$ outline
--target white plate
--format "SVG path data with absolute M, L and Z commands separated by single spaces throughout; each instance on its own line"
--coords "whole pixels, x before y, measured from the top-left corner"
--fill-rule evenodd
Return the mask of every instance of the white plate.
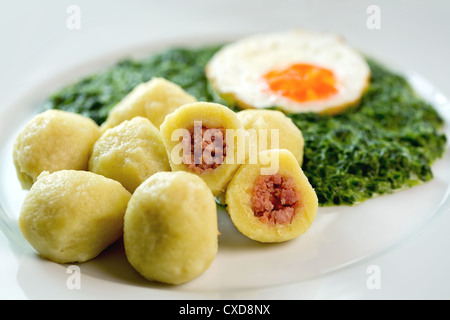
M 427 183 L 402 192 L 369 200 L 355 207 L 340 207 L 320 208 L 315 222 L 309 231 L 297 239 L 283 244 L 265 245 L 250 241 L 236 231 L 226 213 L 219 211 L 219 253 L 210 268 L 201 276 L 185 285 L 173 287 L 148 282 L 139 276 L 126 261 L 120 241 L 94 260 L 80 265 L 81 288 L 70 289 L 71 268 L 40 259 L 22 238 L 17 226 L 17 219 L 25 192 L 20 189 L 12 161 L 12 142 L 25 122 L 33 116 L 46 96 L 62 85 L 106 66 L 128 54 L 142 56 L 175 44 L 193 45 L 217 40 L 195 32 L 189 37 L 170 37 L 176 40 L 150 41 L 148 45 L 117 48 L 109 53 L 83 62 L 44 79 L 39 84 L 26 88 L 16 100 L 0 108 L 0 228 L 3 232 L 0 236 L 0 298 L 49 299 L 169 299 L 280 298 L 296 299 L 301 298 L 441 298 L 450 297 L 445 267 L 450 265 L 448 258 L 429 248 L 447 250 L 449 243 L 445 228 L 450 225 L 448 214 L 450 210 L 450 154 L 448 146 L 444 157 L 433 165 L 434 179 Z M 435 105 L 446 121 L 445 133 L 450 137 L 450 106 L 445 94 L 438 90 L 435 85 L 409 67 L 405 69 L 401 57 L 388 59 L 374 51 L 373 56 L 378 57 L 402 71 L 421 95 Z M 241 30 L 222 30 L 221 39 L 250 31 L 248 27 Z M 276 6 L 274 2 L 266 2 L 267 8 Z M 370 46 L 360 45 L 365 51 Z M 435 265 L 427 265 L 427 259 Z M 321 8 L 328 15 L 327 9 Z

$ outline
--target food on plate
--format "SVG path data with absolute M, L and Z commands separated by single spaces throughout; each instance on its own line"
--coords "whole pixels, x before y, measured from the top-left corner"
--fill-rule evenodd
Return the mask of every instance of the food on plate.
M 445 121 L 434 108 L 416 94 L 405 78 L 352 48 L 338 35 L 300 30 L 250 36 L 231 43 L 197 48 L 172 48 L 141 60 L 124 60 L 108 69 L 80 80 L 51 95 L 44 106 L 49 110 L 38 115 L 24 128 L 15 141 L 13 156 L 19 181 L 28 192 L 23 203 L 18 223 L 23 236 L 42 257 L 58 263 L 77 263 L 91 260 L 123 236 L 125 255 L 129 262 L 145 279 L 175 285 L 186 283 L 201 275 L 210 267 L 218 252 L 217 204 L 227 210 L 232 223 L 245 236 L 257 242 L 276 243 L 290 241 L 307 232 L 314 222 L 319 205 L 354 205 L 373 197 L 408 188 L 433 178 L 431 165 L 445 153 L 447 138 L 441 130 Z
M 444 120 L 431 104 L 422 99 L 413 89 L 405 76 L 398 72 L 385 67 L 379 62 L 369 57 L 364 57 L 370 69 L 370 81 L 360 101 L 353 107 L 333 116 L 320 114 L 316 112 L 285 112 L 302 132 L 305 141 L 302 168 L 313 186 L 318 196 L 320 205 L 352 205 L 360 203 L 377 195 L 387 194 L 429 181 L 433 178 L 432 164 L 446 151 L 447 139 L 442 129 Z M 211 58 L 224 46 L 220 44 L 211 46 L 169 48 L 152 54 L 147 58 L 142 59 L 124 60 L 102 71 L 91 75 L 52 94 L 46 103 L 46 107 L 74 111 L 88 115 L 98 123 L 102 123 L 111 108 L 139 83 L 150 80 L 154 76 L 163 77 L 179 85 L 198 100 L 219 103 L 227 106 L 232 110 L 238 109 L 234 101 L 224 99 L 216 92 L 203 71 Z
M 179 86 L 165 79 L 157 77 L 152 79 L 148 82 L 140 83 L 111 110 L 106 120 L 101 126 L 102 131 L 115 126 L 119 124 L 125 120 L 129 120 L 137 116 L 147 117 L 158 129 L 164 120 L 166 115 L 172 112 L 181 105 L 197 101 L 193 96 L 187 93 Z
M 24 237 L 42 257 L 58 263 L 84 262 L 95 257 L 110 245 L 121 237 L 123 233 L 123 220 L 128 201 L 131 195 L 120 183 L 88 171 L 70 170 L 63 170 L 52 173 L 42 172 L 25 197 L 19 217 L 19 227 Z
M 296 238 L 307 231 L 314 221 L 318 207 L 318 199 L 316 193 L 303 172 L 297 160 L 290 151 L 284 149 L 262 150 L 258 155 L 258 164 L 244 164 L 240 167 L 227 188 L 226 195 L 227 210 L 236 228 L 244 235 L 254 240 L 262 242 L 283 242 Z M 277 165 L 271 173 L 262 171 L 272 166 L 277 161 Z
M 275 106 L 286 112 L 293 113 L 311 112 L 331 114 L 336 114 L 359 101 L 369 84 L 370 76 L 370 69 L 363 56 L 351 47 L 340 37 L 333 34 L 320 33 L 302 30 L 287 31 L 252 35 L 226 45 L 213 56 L 206 66 L 206 74 L 216 91 L 228 100 L 235 101 L 240 108 L 266 108 Z
M 196 175 L 188 172 L 178 171 L 156 173 L 139 186 L 131 198 L 124 219 L 124 241 L 126 256 L 132 266 L 146 279 L 171 284 L 181 284 L 189 281 L 197 277 L 207 270 L 217 254 L 218 246 L 218 228 L 216 206 L 213 195 L 204 181 Z
M 92 119 L 71 112 L 56 110 L 48 110 L 35 116 L 22 130 L 16 138 L 13 151 L 13 158 L 19 181 L 24 189 L 29 189 L 43 171 L 52 172 L 65 169 L 83 170 L 87 170 L 90 151 L 93 145 L 100 135 L 100 131 L 98 126 Z
M 245 141 L 247 134 L 235 112 L 224 106 L 216 103 L 200 102 L 183 105 L 167 116 L 160 129 L 165 146 L 169 156 L 169 162 L 173 171 L 187 171 L 199 175 L 207 184 L 215 196 L 222 194 L 239 165 L 245 161 L 246 154 Z
M 250 143 L 255 144 L 254 148 L 252 150 L 262 151 L 266 149 L 288 149 L 295 157 L 301 166 L 303 158 L 304 139 L 301 130 L 294 124 L 290 118 L 280 111 L 274 110 L 263 110 L 250 109 L 237 112 L 237 115 L 246 130 L 249 131 L 250 136 L 249 139 Z M 272 136 L 276 140 L 272 141 Z M 274 135 L 274 131 L 277 133 Z M 251 154 L 254 152 L 248 152 Z
M 146 118 L 138 116 L 130 120 L 126 120 L 118 125 L 105 131 L 93 146 L 92 154 L 89 161 L 89 170 L 120 182 L 129 192 L 133 193 L 136 188 L 144 181 L 153 174 L 160 171 L 170 171 L 170 167 L 166 151 L 159 130 Z

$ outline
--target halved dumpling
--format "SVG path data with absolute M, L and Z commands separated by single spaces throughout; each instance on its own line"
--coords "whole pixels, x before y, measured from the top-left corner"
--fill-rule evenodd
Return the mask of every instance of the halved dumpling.
M 124 242 L 127 258 L 131 265 L 144 277 L 149 280 L 172 284 L 179 284 L 187 282 L 197 277 L 208 269 L 217 254 L 218 246 L 218 229 L 216 205 L 212 194 L 205 182 L 196 175 L 187 172 L 180 171 L 176 172 L 161 172 L 154 175 L 137 188 L 130 201 L 124 219 Z
M 244 127 L 250 134 L 249 141 L 257 146 L 252 150 L 262 151 L 269 149 L 286 149 L 292 152 L 301 166 L 303 159 L 304 139 L 301 130 L 294 124 L 290 118 L 286 116 L 283 112 L 275 110 L 263 110 L 249 109 L 238 112 L 237 115 Z
M 109 129 L 102 135 L 94 145 L 89 163 L 89 170 L 120 182 L 129 192 L 133 193 L 136 188 L 145 180 L 156 172 L 165 171 L 170 171 L 170 167 L 166 151 L 159 131 L 148 119 L 141 117 L 137 117 L 123 122 L 117 126 Z
M 314 221 L 318 207 L 318 198 L 296 159 L 290 151 L 284 149 L 265 150 L 258 154 L 258 163 L 253 164 L 249 163 L 241 166 L 228 186 L 226 193 L 226 199 L 227 209 L 234 224 L 241 233 L 254 240 L 262 242 L 282 242 L 296 238 L 308 230 Z
M 60 170 L 88 170 L 89 155 L 93 145 L 100 136 L 100 131 L 98 125 L 91 119 L 78 114 L 59 110 L 48 110 L 35 116 L 22 130 L 16 138 L 13 151 L 13 159 L 16 169 L 19 181 L 24 189 L 29 189 L 43 171 L 54 172 Z
M 126 120 L 130 120 L 134 117 L 139 116 L 146 117 L 158 128 L 164 120 L 166 115 L 170 113 L 183 104 L 195 102 L 196 98 L 184 91 L 181 87 L 174 83 L 163 78 L 158 78 L 154 77 L 149 81 L 138 85 L 111 110 L 106 121 L 101 126 L 102 133 L 107 129 L 115 126 Z
M 123 221 L 126 208 L 131 195 L 120 183 L 88 171 L 68 170 L 63 170 L 52 173 L 43 172 L 27 194 L 23 203 L 18 222 L 21 231 L 24 237 L 36 250 L 42 257 L 58 263 L 84 262 L 93 258 L 122 236 L 123 232 Z
M 169 161 L 173 171 L 187 171 L 199 175 L 209 186 L 215 196 L 222 194 L 240 164 L 245 161 L 246 153 L 246 140 L 247 134 L 235 112 L 224 106 L 216 103 L 198 102 L 182 106 L 167 116 L 160 128 L 164 143 L 169 156 Z

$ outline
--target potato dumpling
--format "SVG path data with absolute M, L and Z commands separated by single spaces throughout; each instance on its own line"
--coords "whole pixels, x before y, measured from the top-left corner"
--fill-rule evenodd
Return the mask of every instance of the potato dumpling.
M 199 175 L 207 184 L 215 196 L 222 194 L 240 164 L 245 163 L 246 151 L 246 132 L 234 111 L 220 104 L 205 102 L 197 102 L 182 106 L 167 116 L 160 129 L 169 157 L 170 164 L 173 171 L 187 171 Z
M 286 149 L 292 152 L 301 166 L 303 159 L 304 139 L 300 129 L 294 124 L 290 118 L 280 111 L 274 110 L 263 110 L 249 109 L 238 112 L 237 115 L 246 130 L 248 130 L 250 134 L 250 142 L 255 144 L 255 149 L 258 151 L 263 151 L 267 149 Z M 266 141 L 261 144 L 260 138 L 266 138 Z M 279 141 L 272 141 L 272 136 L 278 140 Z M 272 130 L 278 130 L 274 136 Z
M 318 199 L 316 194 L 302 170 L 298 162 L 291 152 L 285 149 L 275 149 L 259 152 L 257 164 L 246 164 L 241 166 L 229 184 L 226 194 L 227 209 L 234 224 L 241 233 L 254 240 L 262 242 L 281 242 L 295 238 L 307 231 L 314 221 L 318 207 Z
M 158 128 L 164 120 L 166 115 L 172 112 L 181 105 L 188 103 L 195 102 L 195 98 L 187 93 L 178 85 L 163 78 L 153 78 L 149 81 L 138 85 L 111 110 L 106 120 L 101 126 L 102 133 L 107 129 L 115 126 L 126 120 L 130 120 L 134 117 L 139 116 L 146 117 Z
M 48 110 L 35 116 L 22 130 L 16 138 L 13 151 L 13 158 L 19 181 L 24 189 L 29 189 L 36 180 L 40 173 L 44 171 L 52 172 L 65 169 L 68 170 L 88 170 L 88 165 L 89 155 L 93 145 L 100 135 L 100 131 L 98 125 L 91 119 L 74 113 L 57 110 Z
M 126 208 L 131 195 L 120 183 L 88 171 L 64 170 L 52 173 L 43 172 L 39 177 L 26 196 L 19 217 L 19 227 L 24 237 L 42 257 L 58 263 L 84 262 L 93 258 L 122 236 L 123 232 L 123 220 Z
M 148 119 L 141 117 L 137 117 L 123 122 L 117 126 L 106 130 L 94 145 L 89 163 L 89 170 L 120 182 L 126 189 L 132 193 L 141 183 L 153 174 L 160 171 L 170 171 L 170 167 L 166 150 L 164 146 L 160 132 Z
M 126 255 L 131 265 L 146 279 L 171 284 L 180 284 L 190 281 L 206 271 L 216 256 L 218 248 L 218 231 L 216 206 L 213 195 L 203 180 L 191 173 L 180 171 L 176 172 L 163 172 L 157 173 L 148 179 L 136 189 L 130 200 L 124 219 L 124 243 Z

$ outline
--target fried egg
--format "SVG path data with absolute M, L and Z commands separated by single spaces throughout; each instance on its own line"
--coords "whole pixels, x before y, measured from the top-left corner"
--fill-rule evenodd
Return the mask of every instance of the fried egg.
M 325 114 L 335 114 L 358 102 L 368 86 L 370 78 L 370 68 L 362 55 L 351 47 L 339 36 L 332 34 L 306 31 L 302 30 L 287 31 L 253 35 L 226 45 L 217 52 L 208 63 L 205 70 L 208 79 L 216 91 L 226 100 L 235 102 L 239 108 L 263 108 L 276 107 L 288 113 L 315 112 Z

